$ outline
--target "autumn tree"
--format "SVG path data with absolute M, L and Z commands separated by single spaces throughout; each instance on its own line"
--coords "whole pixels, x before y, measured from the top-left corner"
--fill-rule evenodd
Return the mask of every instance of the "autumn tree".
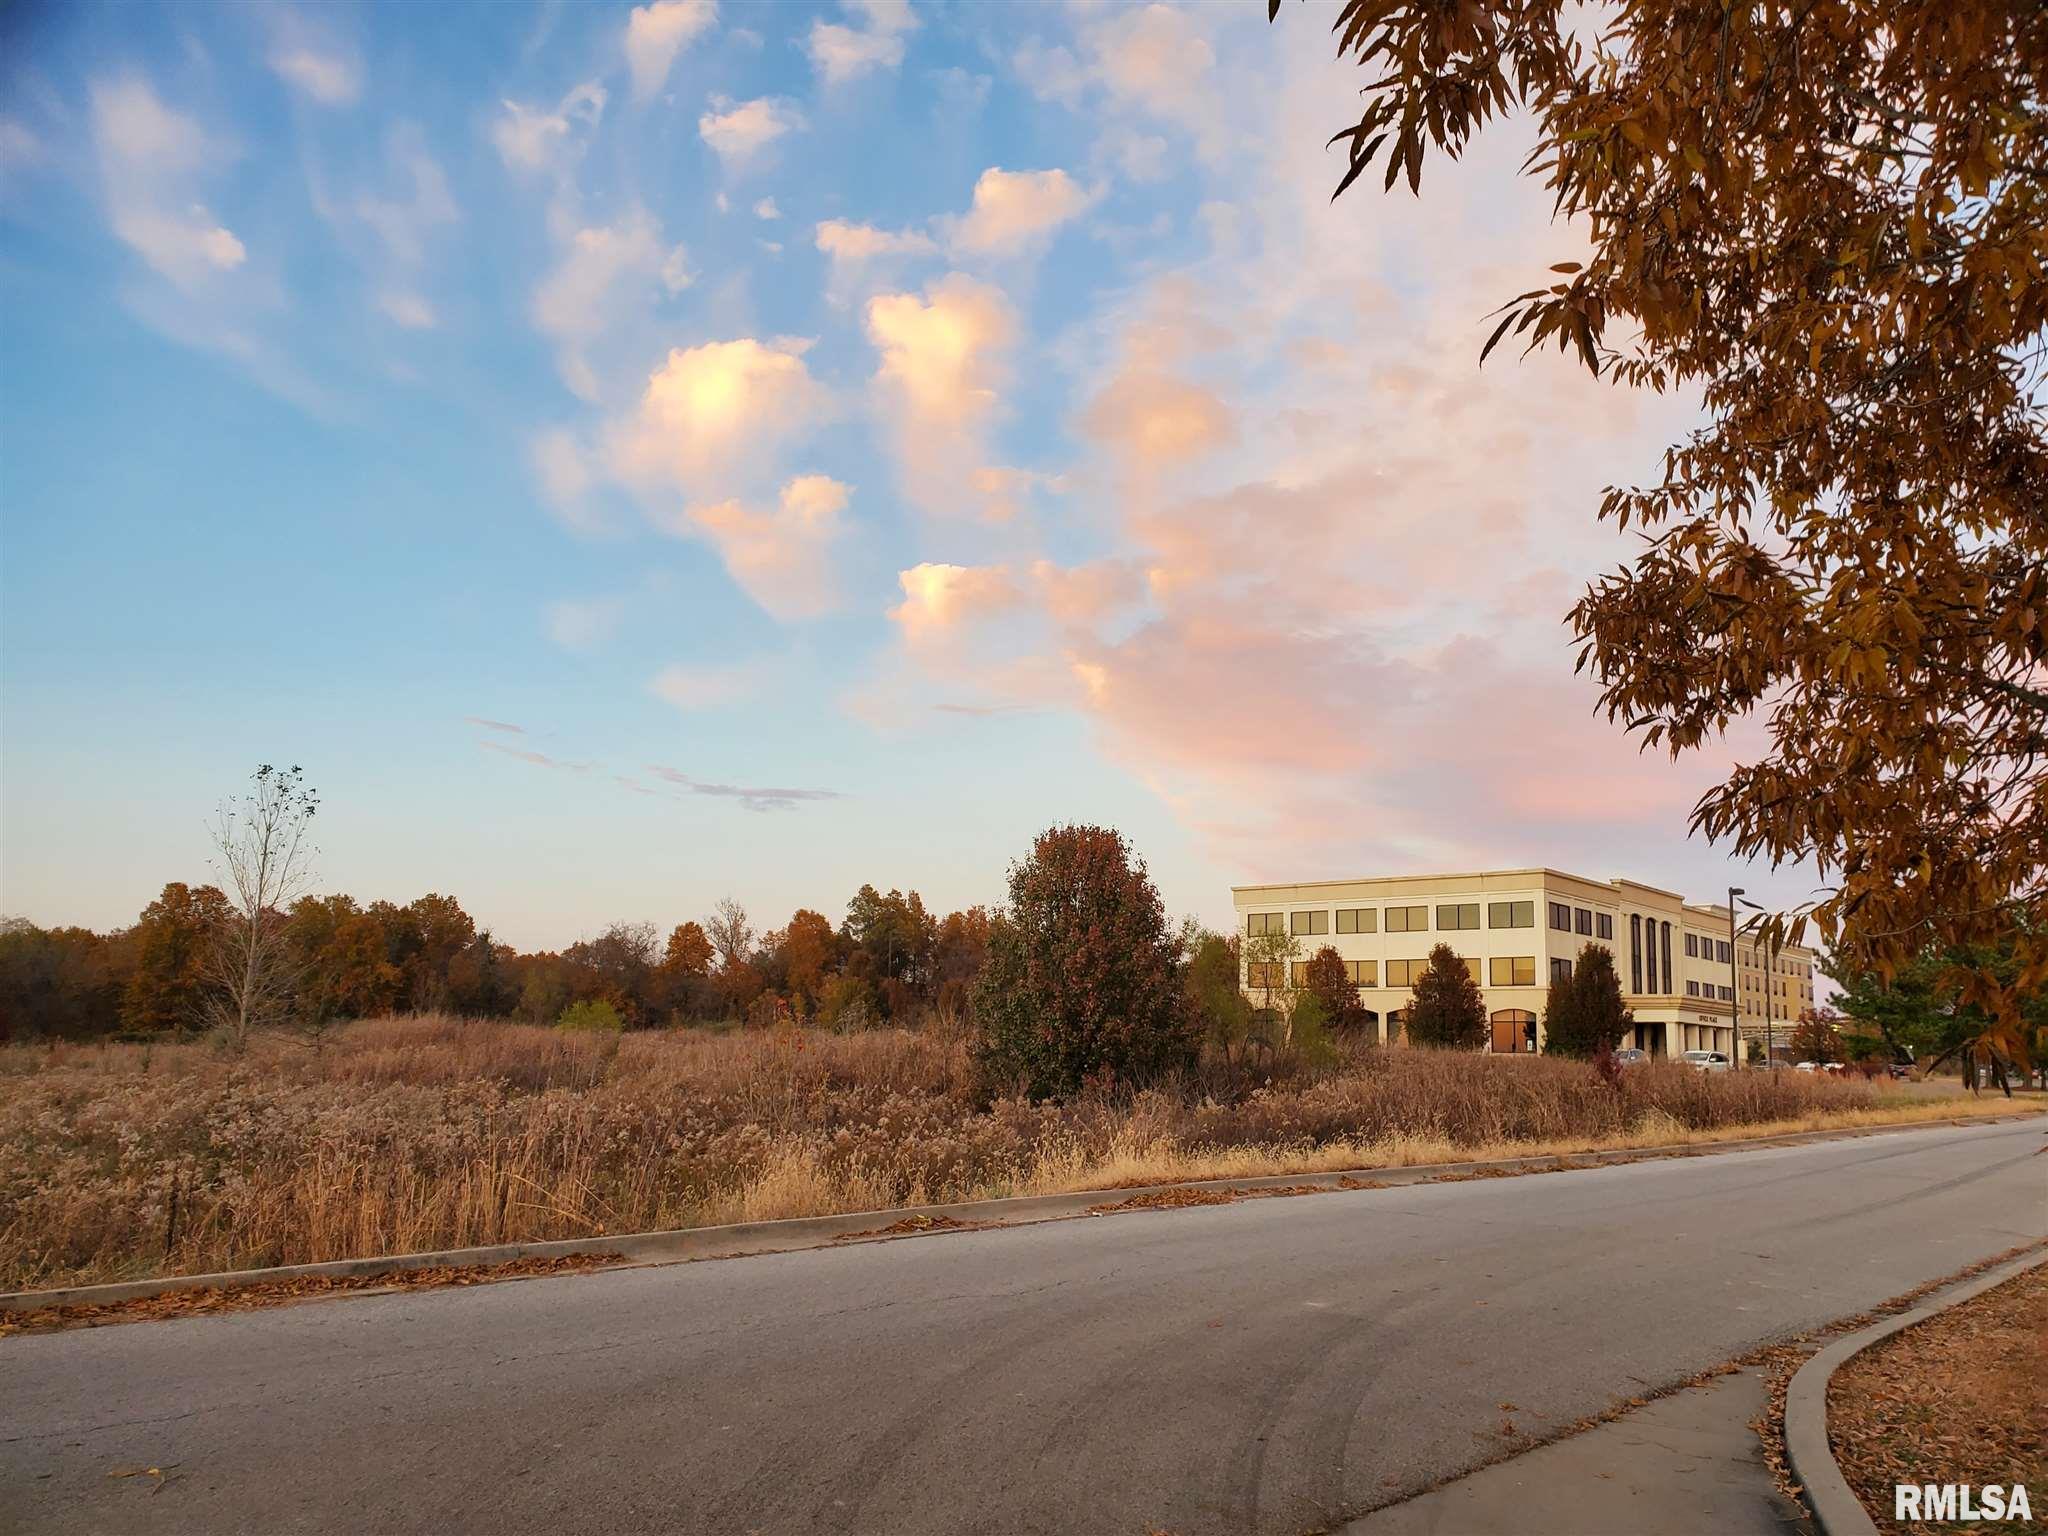
M 208 955 L 206 1011 L 223 1041 L 239 1049 L 254 1029 L 288 1019 L 300 970 L 289 943 L 289 908 L 307 889 L 312 877 L 311 826 L 319 798 L 297 765 L 285 770 L 264 763 L 253 775 L 249 791 L 221 802 L 211 832 L 233 913 L 220 928 Z
M 1141 1084 L 1194 1061 L 1201 1027 L 1184 991 L 1180 945 L 1145 866 L 1114 829 L 1061 825 L 1038 836 L 1030 856 L 1010 870 L 1008 908 L 991 932 L 987 962 L 972 997 L 977 1062 L 993 1088 L 1020 1087 L 1033 1098 L 1071 1095 L 1087 1083 Z
M 1611 1054 L 1635 1024 L 1625 1002 L 1611 952 L 1601 944 L 1584 945 L 1569 974 L 1553 981 L 1549 988 L 1544 1021 L 1544 1050 L 1550 1054 L 1592 1060 Z
M 693 920 L 676 926 L 668 936 L 661 963 L 664 969 L 677 976 L 702 978 L 708 977 L 715 951 L 703 927 Z
M 1487 1017 L 1483 993 L 1466 964 L 1448 945 L 1438 944 L 1431 949 L 1423 971 L 1413 984 L 1412 996 L 1406 1010 L 1406 1026 L 1409 1042 L 1416 1045 L 1478 1050 L 1487 1039 Z
M 1804 1011 L 1791 1031 L 1790 1047 L 1795 1062 L 1837 1062 L 1843 1060 L 1843 1042 L 1840 1030 L 1840 1016 L 1830 1009 L 1823 1008 Z
M 120 1016 L 123 1029 L 145 1033 L 160 1033 L 197 1027 L 204 1016 L 208 954 L 232 914 L 227 899 L 217 887 L 171 882 L 142 912 L 130 934 L 134 949 L 134 968 L 121 994 Z
M 814 1004 L 828 975 L 835 969 L 838 958 L 838 935 L 831 922 L 823 914 L 810 909 L 798 909 L 784 930 L 781 945 L 788 987 L 796 995 Z
M 1818 902 L 1772 925 L 1796 938 L 1808 917 L 1855 963 L 1888 976 L 1931 945 L 1950 953 L 2015 942 L 2016 982 L 1961 971 L 1964 994 L 2010 1019 L 2017 995 L 2048 971 L 2048 390 L 2048 280 L 2048 11 L 2035 0 L 1630 1 L 1594 26 L 1555 0 L 1349 0 L 1337 16 L 1338 49 L 1370 73 L 1336 192 L 1374 168 L 1418 191 L 1428 154 L 1462 155 L 1482 128 L 1513 113 L 1533 120 L 1538 145 L 1527 162 L 1575 233 L 1551 280 L 1507 303 L 1487 344 L 1557 345 L 1623 386 L 1697 395 L 1705 421 L 1670 448 L 1651 483 L 1608 489 L 1599 514 L 1642 540 L 1628 565 L 1590 587 L 1570 616 L 1609 715 L 1676 757 L 1754 712 L 1767 718 L 1770 745 L 1697 803 L 1693 826 L 1745 857 L 1812 861 L 1827 882 Z
M 1318 999 L 1326 1026 L 1347 1035 L 1363 1030 L 1366 1022 L 1366 1010 L 1359 998 L 1356 984 L 1351 978 L 1344 961 L 1334 947 L 1326 945 L 1317 950 L 1304 967 L 1303 988 Z

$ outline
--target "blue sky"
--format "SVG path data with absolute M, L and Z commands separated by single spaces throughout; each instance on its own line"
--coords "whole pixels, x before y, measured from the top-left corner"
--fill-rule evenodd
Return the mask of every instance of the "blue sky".
M 918 888 L 940 908 L 1000 899 L 1004 866 L 1055 820 L 1113 822 L 1150 860 L 1171 908 L 1223 921 L 1232 881 L 1543 863 L 1710 892 L 1730 877 L 1719 854 L 1685 838 L 1684 812 L 1720 763 L 1642 759 L 1573 679 L 1560 617 L 1585 579 L 1628 548 L 1591 518 L 1601 484 L 1647 474 L 1687 407 L 1631 400 L 1549 358 L 1475 366 L 1485 313 L 1576 247 L 1516 169 L 1512 130 L 1411 198 L 1360 189 L 1331 207 L 1329 136 L 1357 89 L 1312 16 L 1267 28 L 1260 7 L 664 3 L 642 6 L 29 7 L 8 13 L 0 133 L 0 290 L 6 375 L 0 550 L 0 909 L 46 922 L 125 923 L 165 880 L 206 876 L 205 815 L 260 761 L 301 762 L 323 792 L 321 883 L 368 898 L 445 890 L 515 944 L 557 946 L 617 919 L 679 922 L 731 892 L 772 924 L 801 904 L 836 914 L 859 883 Z

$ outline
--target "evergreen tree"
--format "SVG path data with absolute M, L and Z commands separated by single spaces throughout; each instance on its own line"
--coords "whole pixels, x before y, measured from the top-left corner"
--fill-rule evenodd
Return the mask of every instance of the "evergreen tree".
M 1633 1026 L 1633 1015 L 1626 1009 L 1611 953 L 1601 945 L 1589 943 L 1582 949 L 1570 976 L 1550 987 L 1545 1024 L 1545 1052 L 1590 1060 L 1610 1053 Z
M 1304 968 L 1303 987 L 1322 1005 L 1324 1025 L 1343 1034 L 1355 1033 L 1364 1028 L 1366 1011 L 1341 957 L 1334 947 L 1325 945 L 1312 956 Z
M 1423 975 L 1416 981 L 1405 1019 L 1410 1043 L 1476 1050 L 1484 1044 L 1488 1030 L 1484 996 L 1466 964 L 1448 945 L 1439 944 L 1431 950 Z

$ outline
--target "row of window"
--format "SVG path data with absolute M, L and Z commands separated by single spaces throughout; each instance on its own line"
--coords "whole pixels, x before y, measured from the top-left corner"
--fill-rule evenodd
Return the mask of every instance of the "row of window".
M 1687 996 L 1710 998 L 1717 998 L 1724 1001 L 1734 1001 L 1734 988 L 1724 984 L 1701 983 L 1695 980 L 1687 980 L 1686 985 Z
M 1728 941 L 1718 940 L 1688 932 L 1684 935 L 1685 952 L 1688 957 L 1708 960 L 1728 964 L 1731 960 L 1731 951 Z
M 1300 938 L 1330 934 L 1333 915 L 1337 935 L 1366 934 L 1381 932 L 1381 909 L 1372 907 L 1328 909 L 1248 913 L 1245 930 L 1248 937 L 1289 934 Z M 1485 904 L 1485 927 L 1496 929 L 1530 928 L 1534 927 L 1534 901 L 1504 901 Z M 1432 931 L 1428 904 L 1406 904 L 1385 907 L 1384 932 L 1393 933 Z M 1469 931 L 1481 928 L 1481 903 L 1440 903 L 1435 910 L 1436 931 Z M 1599 937 L 1612 938 L 1612 920 L 1607 914 L 1599 914 Z M 1578 915 L 1586 921 L 1578 932 L 1593 934 L 1593 914 L 1582 910 Z M 1568 915 L 1564 931 L 1572 931 Z
M 1486 962 L 1485 981 L 1495 987 L 1534 986 L 1536 973 L 1536 957 L 1494 957 Z M 1386 961 L 1388 987 L 1412 987 L 1427 966 L 1424 959 Z M 1348 979 L 1355 987 L 1378 987 L 1378 962 L 1371 960 L 1343 961 Z M 1247 985 L 1255 989 L 1277 984 L 1278 962 L 1250 962 L 1247 966 Z M 1305 985 L 1309 961 L 1293 961 L 1290 978 L 1296 987 Z M 1477 959 L 1461 957 L 1475 983 L 1482 980 L 1481 962 Z M 1564 975 L 1569 976 L 1570 961 L 1553 961 L 1552 969 L 1555 980 L 1558 965 L 1565 966 Z
M 1566 903 L 1550 902 L 1549 907 L 1549 925 L 1552 930 L 1603 939 L 1611 941 L 1614 935 L 1613 915 L 1584 908 L 1575 908 Z

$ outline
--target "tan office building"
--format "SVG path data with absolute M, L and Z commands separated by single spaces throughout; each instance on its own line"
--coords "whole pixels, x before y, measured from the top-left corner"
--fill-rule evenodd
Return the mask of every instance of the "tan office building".
M 1751 961 L 1744 978 L 1755 983 L 1754 1002 L 1740 1002 L 1726 905 L 1688 903 L 1678 894 L 1626 880 L 1597 881 L 1544 868 L 1489 872 L 1235 887 L 1238 932 L 1249 941 L 1267 933 L 1287 933 L 1301 946 L 1293 981 L 1310 956 L 1328 944 L 1344 959 L 1381 1039 L 1398 1039 L 1411 985 L 1436 943 L 1448 944 L 1465 962 L 1483 990 L 1491 1023 L 1489 1050 L 1520 1053 L 1542 1048 L 1545 991 L 1553 978 L 1564 976 L 1589 941 L 1609 948 L 1636 1025 L 1624 1043 L 1663 1056 L 1700 1048 L 1735 1055 L 1737 1007 L 1744 1035 L 1763 1036 L 1765 996 L 1788 1004 L 1803 984 L 1803 1006 L 1811 1006 L 1813 953 L 1787 946 L 1771 969 Z M 1245 985 L 1254 996 L 1283 979 L 1260 974 L 1247 942 Z M 1788 984 L 1785 992 L 1765 991 L 1766 977 Z M 1750 954 L 1746 937 L 1736 947 Z

